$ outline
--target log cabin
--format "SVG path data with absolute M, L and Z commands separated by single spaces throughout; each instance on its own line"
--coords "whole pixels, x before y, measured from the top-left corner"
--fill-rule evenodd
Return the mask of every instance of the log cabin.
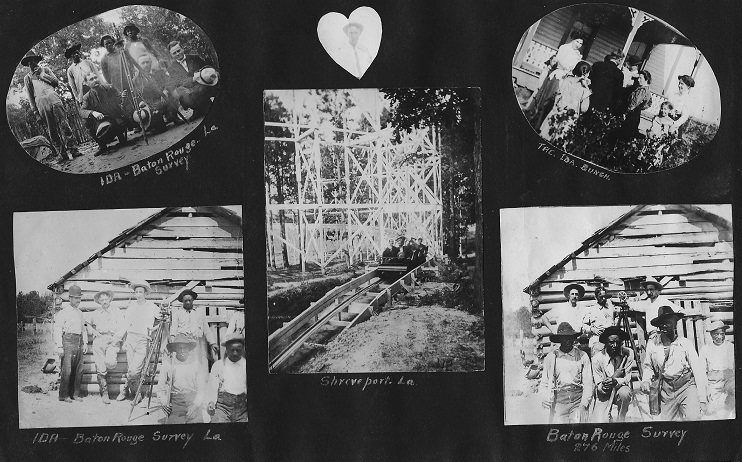
M 709 320 L 720 320 L 731 327 L 726 332 L 728 341 L 733 341 L 733 296 L 734 276 L 733 233 L 730 221 L 699 206 L 687 205 L 643 205 L 635 207 L 583 241 L 581 246 L 556 263 L 522 290 L 530 296 L 532 312 L 533 333 L 539 341 L 536 346 L 537 354 L 548 351 L 550 329 L 540 321 L 541 315 L 566 302 L 563 291 L 568 284 L 579 283 L 587 290 L 579 306 L 595 304 L 594 289 L 601 285 L 615 301 L 619 292 L 626 292 L 630 305 L 647 299 L 639 284 L 649 275 L 657 279 L 663 286 L 662 294 L 692 315 L 679 322 L 679 334 L 693 340 L 697 350 L 711 339 L 705 328 Z M 551 329 L 555 331 L 557 326 L 552 322 Z M 635 338 L 636 331 L 632 322 L 632 330 Z
M 206 311 L 207 320 L 214 336 L 221 343 L 229 320 L 234 311 L 244 312 L 243 236 L 241 215 L 225 207 L 207 206 L 203 207 L 166 207 L 111 239 L 107 245 L 48 286 L 55 294 L 55 311 L 61 310 L 62 304 L 69 301 L 69 287 L 76 284 L 83 290 L 83 297 L 80 307 L 87 321 L 90 315 L 99 306 L 92 298 L 100 290 L 113 290 L 114 298 L 111 304 L 124 312 L 129 302 L 135 300 L 128 282 L 147 280 L 153 291 L 146 297 L 159 305 L 187 285 L 196 286 L 192 289 L 199 295 L 193 304 Z M 87 353 L 84 359 L 83 392 L 97 393 L 96 369 L 92 356 L 92 335 Z M 126 356 L 123 351 L 118 354 L 118 363 L 115 369 L 109 372 L 109 393 L 114 396 L 118 393 L 127 369 Z M 172 309 L 181 305 L 176 299 L 171 305 Z

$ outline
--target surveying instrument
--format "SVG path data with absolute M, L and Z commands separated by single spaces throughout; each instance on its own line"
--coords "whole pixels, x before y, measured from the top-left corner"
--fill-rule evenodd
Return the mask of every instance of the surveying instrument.
M 134 121 L 138 123 L 141 130 L 142 136 L 148 145 L 148 139 L 146 133 L 152 118 L 151 113 L 151 109 L 144 100 L 142 94 L 142 88 L 136 88 L 134 80 L 136 76 L 134 72 L 142 73 L 142 69 L 132 60 L 127 59 L 128 54 L 123 39 L 119 39 L 115 42 L 115 46 L 119 53 L 119 63 L 121 71 L 119 84 L 122 91 L 129 90 L 126 96 L 121 95 L 120 107 L 125 114 L 131 113 Z

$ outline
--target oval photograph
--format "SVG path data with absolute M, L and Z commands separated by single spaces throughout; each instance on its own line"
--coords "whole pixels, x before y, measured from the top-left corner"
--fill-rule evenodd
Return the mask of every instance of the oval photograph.
M 170 147 L 198 127 L 211 106 L 219 88 L 220 75 L 217 56 L 211 42 L 202 29 L 187 17 L 168 9 L 152 6 L 132 5 L 111 10 L 71 25 L 45 38 L 20 57 L 6 99 L 6 111 L 10 128 L 27 154 L 43 164 L 60 171 L 77 174 L 99 173 L 117 169 L 149 157 Z
M 693 159 L 705 149 L 717 133 L 721 116 L 720 90 L 714 72 L 702 53 L 680 32 L 659 18 L 635 8 L 605 4 L 581 4 L 559 9 L 545 16 L 525 31 L 514 54 L 512 72 L 514 91 L 525 118 L 539 136 L 557 148 L 612 171 L 622 173 L 645 173 L 673 168 Z

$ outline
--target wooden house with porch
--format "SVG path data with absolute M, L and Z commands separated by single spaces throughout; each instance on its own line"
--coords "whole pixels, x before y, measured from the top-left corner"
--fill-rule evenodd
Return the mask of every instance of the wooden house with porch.
M 671 94 L 677 93 L 678 75 L 691 75 L 696 81 L 713 80 L 713 87 L 718 94 L 718 85 L 711 69 L 704 57 L 684 35 L 657 17 L 633 8 L 606 4 L 579 4 L 559 9 L 545 16 L 534 24 L 524 33 L 514 55 L 512 64 L 513 76 L 517 79 L 518 85 L 532 91 L 537 89 L 539 76 L 546 68 L 545 62 L 558 51 L 560 46 L 571 41 L 570 36 L 575 30 L 585 38 L 581 51 L 584 60 L 591 64 L 604 60 L 605 56 L 620 49 L 628 59 L 640 62 L 640 69 L 649 71 L 652 76 L 651 88 L 653 103 L 644 113 L 642 128 L 646 128 L 652 116 L 658 113 L 659 107 Z M 695 108 L 692 117 L 706 124 L 718 124 L 720 117 L 720 103 L 716 94 L 713 98 L 704 96 L 698 99 L 699 107 Z
M 581 246 L 553 265 L 523 290 L 531 297 L 533 333 L 538 338 L 537 352 L 549 352 L 549 334 L 558 327 L 553 322 L 550 329 L 541 322 L 542 314 L 567 301 L 562 291 L 568 284 L 579 283 L 586 289 L 584 299 L 578 303 L 583 307 L 595 303 L 594 290 L 597 286 L 605 287 L 615 302 L 620 292 L 627 292 L 629 306 L 642 303 L 646 297 L 639 285 L 648 275 L 656 278 L 663 287 L 662 294 L 684 309 L 687 315 L 678 325 L 679 334 L 694 341 L 697 350 L 711 339 L 705 328 L 709 320 L 720 320 L 731 327 L 725 332 L 729 341 L 734 339 L 733 310 L 734 265 L 732 225 L 730 221 L 699 206 L 685 205 L 643 205 L 635 207 L 582 242 Z M 636 337 L 635 323 L 631 321 L 632 331 Z
M 228 321 L 235 311 L 244 312 L 243 236 L 241 215 L 225 207 L 207 206 L 203 207 L 171 207 L 165 208 L 116 236 L 106 246 L 72 269 L 47 287 L 55 293 L 55 308 L 59 310 L 63 302 L 69 302 L 69 287 L 76 284 L 83 290 L 83 297 L 80 307 L 87 319 L 99 305 L 93 301 L 93 296 L 100 290 L 113 290 L 114 298 L 111 304 L 125 312 L 128 303 L 135 301 L 128 282 L 147 280 L 153 291 L 146 297 L 159 305 L 170 303 L 171 310 L 181 305 L 175 297 L 183 288 L 190 288 L 199 294 L 193 305 L 205 309 L 207 320 L 214 336 L 219 342 L 223 340 Z M 95 367 L 90 348 L 84 359 L 83 391 L 98 392 Z M 127 367 L 125 352 L 118 354 L 118 365 L 109 375 L 109 393 L 118 393 Z

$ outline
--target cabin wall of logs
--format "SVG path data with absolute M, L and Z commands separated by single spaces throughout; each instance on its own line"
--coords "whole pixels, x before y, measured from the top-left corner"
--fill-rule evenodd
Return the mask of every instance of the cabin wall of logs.
M 69 302 L 69 288 L 76 284 L 82 289 L 83 295 L 80 307 L 87 322 L 94 310 L 101 307 L 92 299 L 96 293 L 103 290 L 113 290 L 114 296 L 111 305 L 119 309 L 124 316 L 127 306 L 135 300 L 128 281 L 149 281 L 152 291 L 146 298 L 159 306 L 162 302 L 193 280 L 200 283 L 193 289 L 198 295 L 194 305 L 205 310 L 207 321 L 215 339 L 223 341 L 229 320 L 235 311 L 244 313 L 244 285 L 242 228 L 239 218 L 223 212 L 220 207 L 196 207 L 192 208 L 174 208 L 162 216 L 125 232 L 112 242 L 122 240 L 118 244 L 97 254 L 88 262 L 66 277 L 51 286 L 55 293 L 55 308 L 58 310 Z M 92 356 L 92 335 L 88 353 L 84 358 L 83 389 L 91 393 L 98 392 L 96 371 Z M 126 355 L 123 351 L 118 354 L 118 364 L 109 374 L 109 388 L 111 393 L 118 393 L 127 369 Z M 171 311 L 182 305 L 175 300 L 170 306 Z
M 709 321 L 720 320 L 731 327 L 726 332 L 728 341 L 733 341 L 733 302 L 734 264 L 732 230 L 728 223 L 700 209 L 690 206 L 644 206 L 625 219 L 617 222 L 593 236 L 597 241 L 586 240 L 582 250 L 569 256 L 526 289 L 530 296 L 532 312 L 533 333 L 537 338 L 537 353 L 548 352 L 550 330 L 542 324 L 540 315 L 567 301 L 562 291 L 570 283 L 580 283 L 587 290 L 579 304 L 584 307 L 595 303 L 594 291 L 597 286 L 605 287 L 615 302 L 620 292 L 626 292 L 629 305 L 643 303 L 646 297 L 638 284 L 647 276 L 655 277 L 664 287 L 661 293 L 679 306 L 703 316 L 679 321 L 679 334 L 693 340 L 698 348 L 712 339 L 704 329 Z M 629 325 L 637 336 L 633 320 Z

